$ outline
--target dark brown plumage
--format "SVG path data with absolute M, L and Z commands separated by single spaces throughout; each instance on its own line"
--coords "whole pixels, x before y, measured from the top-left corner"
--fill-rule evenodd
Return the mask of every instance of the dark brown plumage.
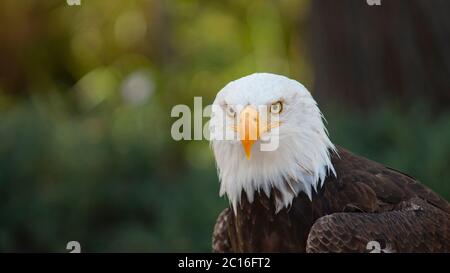
M 378 242 L 382 252 L 450 252 L 450 204 L 442 198 L 410 176 L 359 156 L 338 147 L 339 156 L 333 155 L 331 159 L 338 177 L 328 176 L 322 188 L 313 194 L 312 202 L 303 192 L 297 196 L 289 208 L 285 208 L 276 214 L 274 203 L 277 192 L 273 191 L 269 199 L 264 193 L 257 194 L 253 203 L 249 203 L 244 193 L 236 215 L 229 209 L 225 209 L 218 218 L 213 235 L 213 252 L 371 252 L 370 240 Z

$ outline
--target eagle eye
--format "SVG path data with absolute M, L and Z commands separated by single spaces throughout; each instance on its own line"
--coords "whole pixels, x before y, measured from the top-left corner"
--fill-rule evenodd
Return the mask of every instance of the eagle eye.
M 277 114 L 281 113 L 283 109 L 283 105 L 281 101 L 277 101 L 279 102 L 273 103 L 270 107 L 270 112 L 273 114 Z
M 227 105 L 226 108 L 227 115 L 234 118 L 236 116 L 236 112 L 233 108 L 233 107 Z

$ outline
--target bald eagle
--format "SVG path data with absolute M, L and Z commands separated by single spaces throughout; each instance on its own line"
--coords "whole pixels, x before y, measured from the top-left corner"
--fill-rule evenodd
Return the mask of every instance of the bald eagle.
M 332 143 L 323 122 L 324 118 L 310 92 L 299 82 L 280 75 L 265 73 L 256 73 L 229 83 L 216 95 L 210 121 L 211 143 L 217 166 L 220 183 L 220 195 L 226 195 L 231 204 L 218 217 L 213 233 L 212 246 L 214 252 L 372 252 L 378 246 L 378 252 L 450 252 L 450 203 L 408 175 L 352 153 Z

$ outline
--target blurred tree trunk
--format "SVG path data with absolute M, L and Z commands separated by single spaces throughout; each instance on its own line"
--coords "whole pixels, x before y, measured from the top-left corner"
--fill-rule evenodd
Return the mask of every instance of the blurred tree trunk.
M 381 0 L 381 6 L 369 6 L 365 0 L 312 0 L 311 22 L 313 63 L 315 71 L 315 93 L 319 100 L 326 102 L 335 102 L 341 105 L 347 105 L 361 109 L 369 109 L 386 100 L 392 100 L 404 103 L 419 99 L 428 100 L 440 110 L 450 106 L 450 0 Z

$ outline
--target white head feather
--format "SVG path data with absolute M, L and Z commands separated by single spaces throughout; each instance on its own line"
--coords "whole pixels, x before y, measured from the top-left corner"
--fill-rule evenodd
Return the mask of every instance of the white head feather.
M 241 193 L 245 192 L 249 202 L 253 202 L 255 192 L 264 191 L 265 195 L 270 196 L 271 190 L 276 188 L 280 193 L 280 197 L 276 199 L 276 211 L 289 206 L 293 200 L 300 192 L 304 192 L 311 198 L 312 188 L 316 189 L 321 186 L 329 171 L 335 175 L 335 171 L 330 160 L 330 152 L 336 151 L 334 146 L 329 139 L 328 134 L 323 122 L 323 117 L 315 101 L 308 90 L 298 82 L 283 76 L 266 73 L 256 73 L 228 83 L 217 95 L 213 104 L 212 117 L 210 122 L 211 142 L 216 161 L 221 184 L 220 195 L 226 194 L 235 212 L 241 200 Z M 261 141 L 257 141 L 253 146 L 250 160 L 247 159 L 243 148 L 236 134 L 227 124 L 237 122 L 224 115 L 225 107 L 232 107 L 237 114 L 247 105 L 260 109 L 261 105 L 268 106 L 277 101 L 283 101 L 283 110 L 279 115 L 280 127 L 275 131 L 266 132 L 266 138 L 278 137 L 279 141 L 278 148 L 273 151 L 261 151 Z M 234 137 L 223 139 L 223 132 Z

